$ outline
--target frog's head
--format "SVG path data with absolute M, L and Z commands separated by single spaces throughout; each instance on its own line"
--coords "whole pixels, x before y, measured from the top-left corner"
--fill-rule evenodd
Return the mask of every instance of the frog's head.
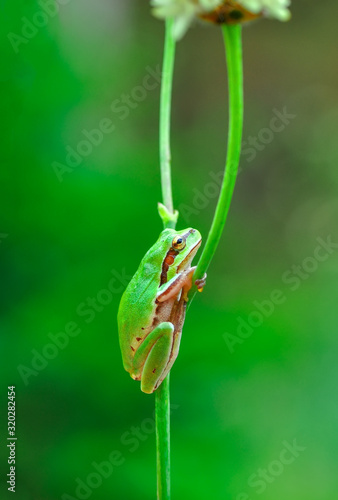
M 166 260 L 169 267 L 174 268 L 178 271 L 181 271 L 187 268 L 190 264 L 201 244 L 202 239 L 200 233 L 195 229 L 190 228 L 179 231 L 171 229 L 166 229 L 162 232 L 160 237 L 166 250 Z

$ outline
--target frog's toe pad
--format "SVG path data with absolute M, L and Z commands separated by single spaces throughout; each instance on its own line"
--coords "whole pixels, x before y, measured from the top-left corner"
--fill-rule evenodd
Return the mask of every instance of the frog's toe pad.
M 207 274 L 205 273 L 203 277 L 203 278 L 195 280 L 195 284 L 199 292 L 202 292 L 204 287 L 206 283 Z

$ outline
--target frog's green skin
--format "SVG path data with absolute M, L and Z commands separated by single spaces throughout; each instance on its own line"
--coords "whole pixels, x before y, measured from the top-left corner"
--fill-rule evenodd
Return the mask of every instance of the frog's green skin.
M 141 390 L 146 393 L 154 392 L 166 376 L 177 357 L 186 310 L 187 294 L 192 285 L 192 278 L 195 268 L 189 267 L 201 243 L 201 235 L 197 230 L 189 229 L 178 231 L 171 229 L 165 229 L 160 235 L 158 240 L 145 255 L 137 271 L 131 280 L 121 299 L 118 314 L 118 325 L 120 345 L 122 353 L 124 367 L 134 380 L 141 380 Z M 179 251 L 172 248 L 176 237 L 183 239 L 187 245 Z M 204 284 L 205 279 L 195 282 L 201 289 Z

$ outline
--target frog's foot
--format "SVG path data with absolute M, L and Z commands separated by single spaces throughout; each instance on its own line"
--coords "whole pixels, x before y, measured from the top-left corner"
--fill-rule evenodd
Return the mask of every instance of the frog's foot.
M 204 287 L 206 283 L 207 273 L 205 273 L 203 277 L 203 278 L 195 280 L 195 285 L 200 293 L 201 292 L 202 292 Z

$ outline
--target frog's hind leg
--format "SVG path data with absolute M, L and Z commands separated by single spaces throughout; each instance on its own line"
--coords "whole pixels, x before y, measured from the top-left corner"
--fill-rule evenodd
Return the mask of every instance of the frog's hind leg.
M 146 393 L 152 393 L 157 386 L 162 374 L 169 362 L 172 349 L 174 327 L 172 323 L 168 322 L 163 322 L 158 325 L 144 340 L 137 350 L 133 362 L 135 369 L 134 374 L 136 379 L 140 373 L 141 377 L 141 390 Z
M 181 339 L 186 310 L 186 302 L 185 295 L 186 297 L 185 289 L 183 289 L 180 299 L 174 304 L 170 318 L 170 321 L 175 325 L 175 330 L 173 333 L 172 347 L 168 362 L 156 384 L 155 389 L 156 390 L 165 378 L 171 369 L 177 357 L 179 350 Z

